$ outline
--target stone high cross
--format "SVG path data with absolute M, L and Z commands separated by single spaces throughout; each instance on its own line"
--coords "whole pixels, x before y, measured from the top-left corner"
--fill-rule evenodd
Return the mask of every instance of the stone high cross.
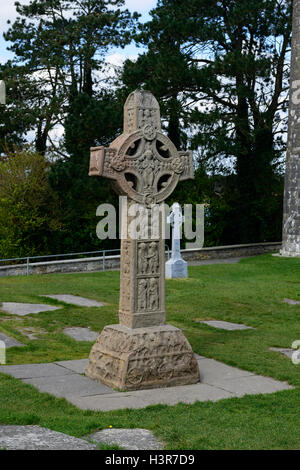
M 300 0 L 294 0 L 293 5 L 293 28 L 292 37 L 291 60 L 290 92 L 288 137 L 287 146 L 285 184 L 284 204 L 283 217 L 283 243 L 281 255 L 285 256 L 300 257 L 300 102 L 299 98 L 300 78 Z
M 6 103 L 6 89 L 5 82 L 2 80 L 0 80 L 0 104 L 5 105 Z
M 159 230 L 156 238 L 141 238 L 133 239 L 128 236 L 121 241 L 121 257 L 119 325 L 106 326 L 91 351 L 86 375 L 109 386 L 123 390 L 159 387 L 199 382 L 199 372 L 197 363 L 190 345 L 180 330 L 166 323 L 165 296 L 165 243 L 162 235 L 163 219 L 159 220 Z M 111 179 L 114 190 L 119 194 L 128 197 L 128 204 L 122 208 L 121 220 L 130 223 L 130 206 L 136 202 L 147 208 L 163 202 L 174 190 L 179 181 L 194 177 L 193 157 L 192 152 L 178 152 L 172 142 L 161 131 L 160 111 L 158 103 L 154 96 L 148 91 L 135 91 L 129 95 L 124 108 L 124 132 L 107 148 L 101 147 L 91 148 L 90 176 L 101 176 Z

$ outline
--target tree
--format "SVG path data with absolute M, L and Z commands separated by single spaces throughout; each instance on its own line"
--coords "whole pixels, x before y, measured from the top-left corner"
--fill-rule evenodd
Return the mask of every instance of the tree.
M 96 75 L 103 71 L 105 54 L 111 46 L 119 46 L 123 47 L 131 41 L 131 31 L 135 24 L 138 14 L 131 15 L 128 10 L 119 10 L 125 0 L 32 0 L 29 5 L 22 5 L 16 2 L 17 10 L 20 16 L 4 35 L 5 39 L 11 42 L 9 49 L 16 55 L 13 64 L 18 72 L 22 73 L 24 78 L 34 81 L 36 92 L 29 97 L 32 112 L 31 116 L 35 132 L 35 147 L 41 153 L 45 153 L 48 145 L 55 148 L 50 133 L 58 125 L 63 126 L 66 112 L 69 104 L 79 93 L 85 93 L 92 97 L 97 79 Z
M 48 183 L 49 162 L 41 155 L 29 148 L 17 149 L 13 152 L 9 152 L 0 159 L 0 258 L 22 257 L 32 255 L 48 254 L 55 246 L 55 239 L 62 227 L 58 201 Z
M 38 152 L 54 159 L 49 172 L 49 183 L 59 199 L 64 215 L 64 226 L 57 236 L 55 251 L 81 251 L 99 247 L 99 242 L 94 234 L 97 221 L 95 212 L 98 204 L 111 200 L 109 185 L 93 181 L 88 176 L 90 147 L 99 144 L 107 144 L 109 140 L 113 140 L 121 125 L 121 106 L 116 105 L 117 100 L 110 90 L 110 79 L 104 74 L 106 67 L 104 58 L 110 47 L 115 46 L 123 47 L 130 42 L 138 16 L 135 12 L 132 16 L 127 9 L 121 9 L 125 0 L 32 0 L 28 6 L 17 3 L 17 10 L 20 16 L 5 34 L 5 39 L 11 42 L 9 49 L 15 53 L 15 60 L 6 69 L 11 82 L 20 81 L 20 99 L 11 104 L 9 111 L 13 119 L 20 111 L 26 118 L 25 132 L 32 131 L 35 135 L 35 147 Z M 64 133 L 58 145 L 53 138 L 53 132 L 57 128 Z
M 96 237 L 95 229 L 97 224 L 96 209 L 100 202 L 111 203 L 117 208 L 118 200 L 107 181 L 88 177 L 90 154 L 90 147 L 100 145 L 109 145 L 120 132 L 122 125 L 122 106 L 112 92 L 102 92 L 91 97 L 86 93 L 79 94 L 72 102 L 65 124 L 65 146 L 69 156 L 52 164 L 48 180 L 58 196 L 63 208 L 65 225 L 60 242 L 60 250 L 65 252 L 72 251 L 79 251 L 114 247 L 113 241 L 101 242 Z M 118 247 L 118 241 L 115 246 Z
M 161 97 L 174 105 L 181 127 L 192 127 L 191 146 L 199 151 L 201 164 L 205 163 L 210 173 L 235 173 L 234 191 L 230 195 L 230 209 L 227 213 L 227 223 L 223 235 L 223 243 L 253 242 L 277 239 L 280 235 L 282 190 L 282 180 L 280 172 L 280 158 L 285 148 L 283 137 L 286 130 L 286 122 L 288 67 L 286 59 L 289 50 L 291 31 L 291 4 L 284 0 L 200 0 L 159 0 L 158 5 L 151 13 L 152 20 L 144 25 L 137 41 L 149 47 L 149 52 L 142 55 L 135 64 L 127 62 L 123 78 L 130 86 L 140 84 L 151 89 L 155 82 L 159 84 Z M 176 55 L 170 54 L 173 47 Z

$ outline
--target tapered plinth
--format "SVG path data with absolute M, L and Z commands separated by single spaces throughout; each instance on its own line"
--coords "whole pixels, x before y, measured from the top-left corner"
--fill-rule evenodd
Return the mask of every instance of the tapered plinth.
M 192 384 L 200 381 L 198 365 L 189 342 L 180 330 L 170 325 L 142 328 L 130 329 L 121 325 L 112 325 L 105 327 L 91 351 L 86 372 L 87 376 L 112 388 L 117 388 L 123 391 L 164 387 Z

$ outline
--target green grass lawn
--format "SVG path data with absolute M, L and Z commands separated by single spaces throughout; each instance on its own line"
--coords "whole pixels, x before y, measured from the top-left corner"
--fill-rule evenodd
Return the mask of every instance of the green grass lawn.
M 259 257 L 243 260 L 237 265 L 208 265 L 189 268 L 189 278 L 185 280 L 171 280 L 166 282 L 167 300 L 167 318 L 169 323 L 182 329 L 197 353 L 252 372 L 285 381 L 297 388 L 269 395 L 259 395 L 223 400 L 216 403 L 206 402 L 192 405 L 180 404 L 173 406 L 158 405 L 139 410 L 124 410 L 109 412 L 82 411 L 64 400 L 40 393 L 34 388 L 4 374 L 0 374 L 0 424 L 37 424 L 75 436 L 82 436 L 110 425 L 114 427 L 142 427 L 152 430 L 165 444 L 165 449 L 300 449 L 300 365 L 294 365 L 290 359 L 276 352 L 269 351 L 269 347 L 291 347 L 293 340 L 300 340 L 300 305 L 291 306 L 282 302 L 283 298 L 300 299 L 300 259 L 281 259 L 267 254 Z M 91 343 L 76 342 L 62 333 L 63 328 L 73 326 L 89 327 L 98 332 L 107 324 L 118 323 L 119 271 L 99 273 L 64 274 L 0 278 L 0 301 L 44 303 L 63 306 L 61 310 L 22 317 L 15 317 L 0 311 L 0 331 L 13 337 L 25 344 L 25 348 L 12 348 L 7 351 L 7 364 L 34 363 L 86 358 L 91 348 Z M 83 296 L 103 302 L 105 306 L 99 309 L 70 306 L 54 300 L 38 297 L 44 294 L 70 294 Z M 255 330 L 229 331 L 218 330 L 198 322 L 199 320 L 217 319 L 246 324 Z M 32 329 L 39 340 L 29 340 L 21 331 L 27 328 Z

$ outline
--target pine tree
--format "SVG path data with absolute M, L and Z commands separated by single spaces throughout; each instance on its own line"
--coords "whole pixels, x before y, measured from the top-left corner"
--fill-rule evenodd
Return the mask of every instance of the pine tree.
M 226 211 L 227 222 L 223 234 L 223 243 L 235 243 L 265 241 L 279 238 L 281 230 L 282 178 L 280 174 L 280 159 L 285 149 L 283 137 L 286 127 L 287 92 L 288 70 L 286 59 L 289 50 L 291 31 L 291 3 L 285 0 L 177 0 L 159 0 L 158 5 L 151 13 L 152 20 L 144 25 L 136 40 L 150 49 L 135 62 L 127 62 L 124 73 L 124 80 L 131 88 L 138 85 L 159 90 L 159 95 L 169 106 L 173 103 L 180 125 L 177 135 L 186 127 L 193 136 L 190 145 L 199 152 L 199 161 L 213 174 L 232 174 L 234 185 L 233 191 L 223 190 L 229 197 L 229 207 Z M 169 121 L 170 130 L 176 122 L 170 111 L 164 115 Z

